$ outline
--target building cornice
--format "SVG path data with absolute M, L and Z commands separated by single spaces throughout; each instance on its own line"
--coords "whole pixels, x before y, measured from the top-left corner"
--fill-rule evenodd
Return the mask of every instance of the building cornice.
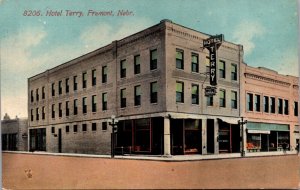
M 250 78 L 252 79 L 261 81 L 271 83 L 282 86 L 289 87 L 291 86 L 291 83 L 286 82 L 278 80 L 272 78 L 266 77 L 259 75 L 251 73 L 244 73 L 244 74 L 246 78 Z

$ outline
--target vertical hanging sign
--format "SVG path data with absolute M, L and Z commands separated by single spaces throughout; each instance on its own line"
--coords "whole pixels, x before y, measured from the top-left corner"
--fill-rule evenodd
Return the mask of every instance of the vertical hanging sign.
M 216 73 L 217 69 L 217 50 L 220 46 L 224 39 L 224 35 L 223 34 L 219 34 L 221 35 L 212 36 L 209 38 L 205 40 L 203 40 L 203 46 L 209 50 L 210 56 L 209 55 L 210 61 L 210 85 L 215 86 L 217 85 L 217 77 Z

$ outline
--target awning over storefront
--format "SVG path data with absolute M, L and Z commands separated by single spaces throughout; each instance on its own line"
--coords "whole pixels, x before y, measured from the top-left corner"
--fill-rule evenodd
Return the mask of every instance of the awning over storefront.
M 289 131 L 289 125 L 283 124 L 278 124 L 264 123 L 249 122 L 248 121 L 246 129 L 247 127 L 248 131 L 251 130 L 268 131 Z
M 248 133 L 257 134 L 270 134 L 270 131 L 266 130 L 247 130 Z
M 225 117 L 221 117 L 217 119 L 227 123 L 232 124 L 238 125 L 236 124 L 238 124 L 238 120 L 241 120 L 239 118 L 235 118 Z

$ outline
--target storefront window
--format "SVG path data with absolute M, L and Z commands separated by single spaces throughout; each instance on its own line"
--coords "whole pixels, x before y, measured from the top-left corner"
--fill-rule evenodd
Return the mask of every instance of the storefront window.
M 185 153 L 197 153 L 201 152 L 201 131 L 200 120 L 191 119 L 187 119 L 184 121 L 185 127 L 185 141 L 184 148 Z
M 150 123 L 150 119 L 139 119 L 134 121 L 135 125 L 135 144 L 134 151 L 139 152 L 145 151 L 146 152 L 150 152 L 151 150 L 151 145 L 150 147 L 151 141 L 150 143 L 151 132 Z
M 247 137 L 247 148 L 249 152 L 254 151 L 259 151 L 261 148 L 261 134 L 248 134 Z

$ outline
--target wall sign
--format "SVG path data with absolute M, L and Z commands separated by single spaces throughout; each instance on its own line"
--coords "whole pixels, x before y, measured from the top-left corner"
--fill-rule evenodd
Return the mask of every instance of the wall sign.
M 216 73 L 217 67 L 217 50 L 220 46 L 224 39 L 224 35 L 223 34 L 219 34 L 221 35 L 212 36 L 209 38 L 205 40 L 203 40 L 203 46 L 209 50 L 210 56 L 209 55 L 210 63 L 210 83 L 212 86 L 216 86 L 217 84 L 217 77 Z

